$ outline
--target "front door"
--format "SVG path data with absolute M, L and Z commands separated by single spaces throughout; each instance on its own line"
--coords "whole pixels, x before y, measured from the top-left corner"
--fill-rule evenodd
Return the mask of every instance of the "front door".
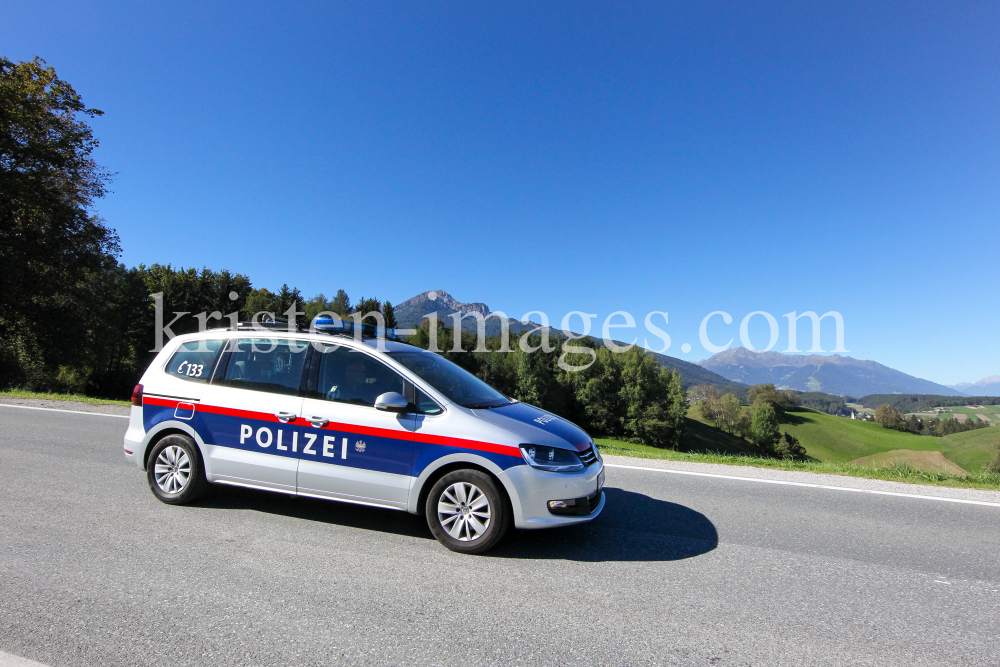
M 202 436 L 206 443 L 207 469 L 214 481 L 295 493 L 301 433 L 297 421 L 304 401 L 299 394 L 308 346 L 294 341 L 268 338 L 247 338 L 230 341 L 219 368 L 198 409 L 207 432 Z
M 411 484 L 413 415 L 381 411 L 374 407 L 375 399 L 384 392 L 396 392 L 404 395 L 405 381 L 400 375 L 370 355 L 343 345 L 324 344 L 316 347 L 306 396 L 302 406 L 303 427 L 297 482 L 299 494 L 405 509 Z

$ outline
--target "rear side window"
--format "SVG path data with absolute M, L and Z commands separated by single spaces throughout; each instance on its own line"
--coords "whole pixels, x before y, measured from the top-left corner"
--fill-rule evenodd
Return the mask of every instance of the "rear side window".
M 294 395 L 298 393 L 308 345 L 300 342 L 272 339 L 238 339 L 230 347 L 229 361 L 221 384 L 229 387 L 283 394 Z
M 183 343 L 171 358 L 165 369 L 168 375 L 195 382 L 207 382 L 211 376 L 215 361 L 222 346 L 222 340 L 202 340 Z

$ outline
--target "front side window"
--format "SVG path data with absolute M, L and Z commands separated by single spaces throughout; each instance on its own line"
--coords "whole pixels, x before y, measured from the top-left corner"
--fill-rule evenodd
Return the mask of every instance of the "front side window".
M 317 386 L 318 398 L 332 401 L 373 407 L 378 396 L 384 393 L 393 392 L 404 395 L 405 386 L 403 378 L 386 366 L 365 353 L 344 346 L 324 345 L 319 353 L 319 376 Z
M 512 401 L 464 369 L 436 354 L 424 351 L 408 351 L 388 352 L 389 356 L 400 363 L 449 399 L 460 406 L 468 408 L 492 408 L 510 404 Z
M 212 374 L 217 356 L 222 344 L 222 340 L 202 340 L 183 343 L 171 358 L 164 371 L 169 375 L 194 382 L 207 382 Z
M 441 414 L 443 410 L 440 406 L 422 391 L 418 389 L 415 389 L 414 403 L 418 414 L 433 415 Z
M 294 395 L 298 393 L 308 345 L 293 341 L 274 339 L 237 339 L 229 347 L 229 359 L 221 384 L 228 387 L 283 394 Z

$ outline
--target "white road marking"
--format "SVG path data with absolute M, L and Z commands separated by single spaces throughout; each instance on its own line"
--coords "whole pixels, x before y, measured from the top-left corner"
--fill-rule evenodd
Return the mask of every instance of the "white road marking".
M 49 411 L 66 413 L 83 414 L 97 416 L 125 419 L 129 419 L 131 417 L 124 415 L 116 415 L 78 410 L 70 410 L 30 406 L 26 406 L 0 403 L 0 407 L 6 407 L 23 409 Z
M 1000 503 L 992 502 L 894 492 L 863 489 L 846 487 L 779 480 L 772 480 L 739 476 L 666 469 L 605 463 L 605 467 L 628 469 L 664 473 L 707 477 L 769 484 L 784 485 L 831 490 L 909 498 L 996 507 L 1000 507 Z
M 0 667 L 47 667 L 44 664 L 0 651 Z

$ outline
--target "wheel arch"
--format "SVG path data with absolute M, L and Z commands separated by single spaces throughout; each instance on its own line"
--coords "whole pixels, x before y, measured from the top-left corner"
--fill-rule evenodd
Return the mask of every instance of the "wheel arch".
M 146 443 L 141 461 L 142 470 L 146 470 L 149 456 L 152 450 L 160 440 L 170 435 L 183 435 L 191 438 L 196 444 L 203 468 L 207 474 L 206 457 L 204 451 L 204 443 L 195 430 L 187 424 L 173 421 L 166 421 L 157 425 L 147 433 Z
M 521 513 L 519 497 L 516 490 L 508 477 L 501 468 L 491 461 L 483 457 L 458 454 L 454 454 L 439 459 L 425 469 L 418 478 L 411 489 L 408 504 L 408 511 L 413 514 L 423 515 L 428 494 L 438 479 L 455 470 L 468 469 L 478 470 L 485 473 L 498 482 L 499 487 L 505 492 L 509 508 L 512 512 L 512 518 L 520 523 Z

